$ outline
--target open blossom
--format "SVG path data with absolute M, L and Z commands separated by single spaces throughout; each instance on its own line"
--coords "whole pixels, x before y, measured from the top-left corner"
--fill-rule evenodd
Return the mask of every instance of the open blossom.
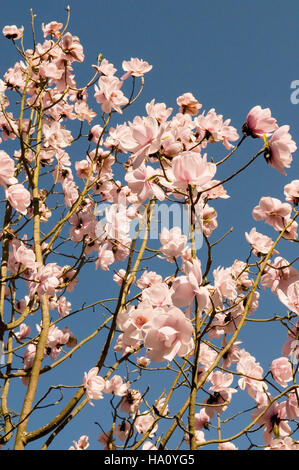
M 6 197 L 9 202 L 13 208 L 19 212 L 24 215 L 27 213 L 27 209 L 29 206 L 31 202 L 31 196 L 29 191 L 21 184 L 15 184 L 6 189 Z
M 172 286 L 173 290 L 172 297 L 173 304 L 179 308 L 190 305 L 193 301 L 194 297 L 196 296 L 198 304 L 199 310 L 204 310 L 208 305 L 210 301 L 209 298 L 209 291 L 206 287 L 201 286 L 202 279 L 201 264 L 199 260 L 195 259 L 192 263 L 188 262 L 186 263 L 185 270 L 186 276 L 178 276 L 174 281 Z
M 200 186 L 206 183 L 211 180 L 214 176 L 216 172 L 216 164 L 207 162 L 207 157 L 205 154 L 202 158 L 197 152 L 185 151 L 180 154 L 173 159 L 173 172 L 177 183 L 181 186 L 186 187 L 188 184 Z
M 293 203 L 294 205 L 298 205 L 299 201 L 299 180 L 293 180 L 292 182 L 284 186 L 284 193 L 286 197 L 286 201 Z
M 0 186 L 6 189 L 7 185 L 13 185 L 17 183 L 18 182 L 16 178 L 14 177 L 14 173 L 15 169 L 14 162 L 9 156 L 7 153 L 2 150 L 0 150 Z
M 89 437 L 86 435 L 84 435 L 80 437 L 78 442 L 74 441 L 73 440 L 74 446 L 69 447 L 69 450 L 86 450 L 89 446 Z
M 143 117 L 136 116 L 130 126 L 130 130 L 131 136 L 128 141 L 129 145 L 127 146 L 123 141 L 122 148 L 126 151 L 132 151 L 133 153 L 132 157 L 133 161 L 133 169 L 138 168 L 146 158 L 149 155 L 156 153 L 160 149 L 162 136 L 164 129 L 163 122 L 159 127 L 158 121 L 151 116 Z
M 285 305 L 293 312 L 297 314 L 299 317 L 299 281 L 296 281 L 289 285 L 287 289 L 286 293 L 279 289 L 278 288 L 277 294 L 280 301 Z
M 177 102 L 178 106 L 180 106 L 179 112 L 183 114 L 186 113 L 191 114 L 189 115 L 194 115 L 198 114 L 199 108 L 200 110 L 202 106 L 195 98 L 192 93 L 188 92 L 189 93 L 185 93 L 177 98 Z
M 11 26 L 8 25 L 3 28 L 2 32 L 5 37 L 9 39 L 14 39 L 12 40 L 20 39 L 23 35 L 24 27 L 19 28 L 15 25 L 11 25 Z
M 99 86 L 95 85 L 95 92 L 94 96 L 97 102 L 102 105 L 102 112 L 109 113 L 113 110 L 117 111 L 118 113 L 122 114 L 121 106 L 123 106 L 127 104 L 129 100 L 125 97 L 123 93 L 120 89 L 124 83 L 114 76 L 101 76 L 98 81 L 98 85 Z
M 155 103 L 155 99 L 154 98 L 151 102 L 146 104 L 146 111 L 148 115 L 156 119 L 159 123 L 166 121 L 171 114 L 173 110 L 173 108 L 166 108 L 166 107 L 165 103 Z
M 26 248 L 25 244 L 15 239 L 11 243 L 12 251 L 10 254 L 8 262 L 8 268 L 13 272 L 17 272 L 20 266 L 20 265 L 27 269 L 35 269 L 36 265 L 35 258 L 35 254 L 32 249 Z
M 142 333 L 144 337 L 144 345 L 148 350 L 149 357 L 155 362 L 160 362 L 165 360 L 170 361 L 177 355 L 181 357 L 191 352 L 194 346 L 192 335 L 193 333 L 193 327 L 191 321 L 186 317 L 182 311 L 175 307 L 171 307 L 167 310 L 161 309 L 160 310 L 156 309 L 156 314 L 152 319 L 152 320 L 144 324 L 142 328 Z
M 44 147 L 51 147 L 58 150 L 65 147 L 69 146 L 72 142 L 73 139 L 70 131 L 64 128 L 58 121 L 50 120 L 45 120 L 43 123 L 42 130 L 44 138 Z
M 128 182 L 128 185 L 132 192 L 136 193 L 140 202 L 144 201 L 148 198 L 156 197 L 157 199 L 161 201 L 165 199 L 165 195 L 163 191 L 157 183 L 160 172 L 151 167 L 143 165 L 142 163 L 139 167 L 132 171 L 128 171 L 124 179 Z
M 277 124 L 276 119 L 271 116 L 271 110 L 268 108 L 262 109 L 261 106 L 254 106 L 249 112 L 247 116 L 246 121 L 242 128 L 243 134 L 252 136 L 254 138 L 262 138 L 264 133 L 267 137 L 278 128 Z
M 138 433 L 146 433 L 150 427 L 151 427 L 154 422 L 155 418 L 150 414 L 144 414 L 146 415 L 141 415 L 136 418 L 134 424 L 134 426 Z M 157 430 L 158 429 L 158 425 L 156 424 L 151 431 L 147 437 L 152 438 Z
M 83 48 L 77 36 L 72 36 L 72 34 L 68 32 L 63 36 L 61 43 L 61 46 L 66 60 L 71 62 L 76 61 L 83 62 L 84 58 Z
M 154 284 L 157 283 L 159 283 L 158 284 L 162 282 L 162 276 L 153 271 L 147 272 L 149 271 L 145 271 L 142 275 L 137 281 L 136 283 L 139 288 L 142 289 L 149 287 Z
M 122 423 L 117 426 L 114 431 L 114 435 L 116 435 L 121 441 L 125 441 L 130 433 L 132 429 L 131 424 L 128 422 L 124 420 L 123 419 Z
M 278 128 L 274 133 L 269 141 L 264 153 L 264 156 L 268 164 L 283 174 L 286 175 L 284 168 L 290 168 L 292 160 L 292 155 L 297 149 L 296 143 L 292 139 L 292 137 L 289 133 L 290 126 L 285 125 Z
M 36 345 L 32 343 L 31 343 L 27 345 L 25 353 L 23 357 L 24 367 L 25 370 L 31 369 L 31 368 L 33 364 L 36 353 Z
M 34 274 L 34 281 L 30 281 L 29 296 L 33 296 L 36 291 L 39 296 L 46 295 L 51 297 L 55 297 L 56 288 L 59 284 L 59 278 L 61 274 L 61 268 L 55 263 L 50 263 L 43 266 Z
M 272 435 L 282 438 L 289 435 L 291 431 L 291 429 L 286 420 L 287 417 L 286 412 L 286 402 L 278 403 L 276 400 L 258 420 L 257 424 L 264 426 L 263 437 L 265 443 L 268 444 L 272 441 Z M 262 406 L 256 409 L 252 414 L 252 419 L 256 419 L 261 413 L 261 412 L 265 410 L 266 406 Z
M 129 383 L 123 383 L 123 382 L 122 378 L 118 375 L 114 375 L 111 379 L 106 381 L 105 386 L 105 393 L 113 393 L 113 394 L 118 396 L 122 396 L 126 395 L 127 392 L 129 387 Z
M 238 446 L 237 448 L 236 445 L 231 442 L 224 442 L 219 445 L 219 450 L 238 450 Z
M 96 367 L 93 367 L 87 374 L 85 371 L 84 375 L 83 384 L 87 399 L 92 406 L 94 406 L 94 405 L 91 400 L 95 400 L 104 398 L 103 397 L 103 393 L 101 392 L 105 391 L 105 381 L 102 377 L 98 376 L 98 371 L 100 370 Z
M 15 334 L 19 341 L 20 341 L 30 335 L 31 330 L 30 326 L 29 326 L 24 323 L 23 322 L 20 326 L 20 331 Z
M 173 304 L 172 303 L 171 296 L 171 291 L 168 287 L 166 283 L 156 283 L 151 286 L 143 290 L 142 295 L 142 301 L 146 301 L 149 305 L 160 307 Z
M 268 446 L 263 450 L 299 450 L 299 444 L 290 437 L 286 437 L 282 438 L 278 438 L 272 439 L 271 440 L 268 444 Z
M 61 28 L 62 30 L 63 24 L 55 21 L 53 21 L 45 25 L 43 22 L 41 27 L 44 35 L 44 38 L 48 36 L 46 35 L 52 35 L 56 37 L 59 37 L 60 33 Z
M 289 419 L 297 418 L 298 420 L 299 416 L 299 408 L 298 391 L 292 390 L 290 393 L 289 397 L 287 398 L 286 405 L 286 412 Z
M 161 253 L 163 253 L 168 259 L 175 258 L 181 254 L 186 245 L 187 241 L 187 236 L 182 234 L 180 227 L 174 227 L 169 230 L 165 227 L 164 227 L 160 235 L 160 241 L 162 245 L 160 249 Z
M 151 442 L 149 441 L 145 441 L 143 445 L 141 450 L 148 450 L 146 451 L 153 450 L 158 450 L 156 446 Z
M 132 414 L 136 413 L 140 405 L 142 400 L 142 396 L 140 392 L 137 390 L 133 389 L 129 389 L 124 397 L 123 397 L 121 405 L 121 411 L 127 413 Z
M 288 382 L 292 380 L 293 376 L 292 371 L 292 367 L 290 363 L 286 357 L 281 357 L 272 361 L 271 367 L 270 369 L 273 377 L 276 382 L 279 383 L 282 387 L 286 387 Z
M 277 293 L 279 289 L 286 293 L 287 289 L 289 285 L 298 280 L 299 274 L 297 270 L 291 266 L 289 262 L 285 259 L 281 257 L 276 257 L 273 262 L 270 263 L 265 267 L 264 272 L 261 278 L 261 283 L 263 287 L 270 287 L 273 293 Z
M 122 67 L 123 69 L 126 73 L 122 76 L 122 80 L 126 79 L 131 75 L 135 77 L 140 77 L 151 70 L 152 69 L 152 65 L 151 65 L 147 62 L 141 59 L 135 58 L 131 58 L 131 60 L 129 61 L 123 61 L 122 63 Z
M 248 392 L 250 396 L 254 397 L 258 391 L 263 392 L 265 388 L 267 388 L 266 384 L 261 380 L 263 375 L 263 370 L 259 363 L 257 363 L 254 357 L 244 350 L 241 350 L 239 360 L 237 363 L 237 371 L 245 375 L 239 379 L 238 384 L 243 391 L 248 386 Z
M 250 245 L 252 246 L 253 252 L 256 256 L 260 256 L 264 254 L 267 254 L 273 245 L 273 242 L 271 238 L 256 231 L 256 229 L 254 226 L 249 233 L 245 232 L 245 236 Z M 273 251 L 277 253 L 276 249 Z
M 239 136 L 236 129 L 232 126 L 229 125 L 231 120 L 229 119 L 224 121 L 222 115 L 217 115 L 215 109 L 213 108 L 208 111 L 206 115 L 203 113 L 195 118 L 194 123 L 196 126 L 196 131 L 199 140 L 205 139 L 202 145 L 206 146 L 207 142 L 222 142 L 223 144 L 228 150 L 234 146 L 228 141 L 235 141 Z
M 214 281 L 214 285 L 219 291 L 221 296 L 231 300 L 235 299 L 237 297 L 236 282 L 232 277 L 231 274 L 230 268 L 224 268 L 218 267 L 217 269 L 213 271 Z
M 286 223 L 284 219 L 291 215 L 292 207 L 289 203 L 282 203 L 279 199 L 271 197 L 262 197 L 259 203 L 259 205 L 254 208 L 252 214 L 254 219 L 258 221 L 263 220 L 270 225 L 276 230 L 279 231 L 283 230 Z

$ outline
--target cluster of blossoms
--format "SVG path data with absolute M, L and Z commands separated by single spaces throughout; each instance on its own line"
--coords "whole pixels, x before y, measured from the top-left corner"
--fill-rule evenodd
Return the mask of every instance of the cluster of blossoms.
M 251 423 L 263 426 L 263 440 L 265 449 L 298 449 L 299 444 L 292 437 L 292 422 L 299 418 L 299 394 L 296 378 L 298 356 L 299 274 L 292 261 L 279 256 L 275 240 L 253 228 L 244 234 L 251 250 L 246 262 L 234 257 L 230 266 L 213 265 L 212 249 L 219 242 L 209 242 L 218 227 L 218 214 L 213 206 L 216 199 L 229 199 L 219 168 L 249 137 L 260 139 L 261 149 L 235 176 L 262 155 L 270 166 L 285 175 L 297 148 L 287 125 L 278 125 L 270 110 L 255 106 L 249 112 L 239 135 L 238 130 L 213 108 L 202 111 L 202 105 L 189 91 L 176 98 L 177 110 L 152 99 L 145 107 L 145 114 L 109 127 L 114 115 L 120 120 L 126 108 L 134 103 L 144 87 L 144 75 L 153 68 L 148 62 L 137 58 L 122 61 L 123 76 L 118 77 L 114 65 L 100 55 L 93 69 L 94 75 L 85 87 L 77 87 L 73 63 L 83 63 L 85 56 L 79 38 L 66 31 L 62 23 L 53 21 L 41 27 L 45 41 L 25 50 L 21 45 L 22 59 L 7 71 L 0 83 L 0 145 L 9 142 L 17 148 L 9 154 L 0 148 L 0 182 L 5 213 L 1 238 L 2 244 L 0 341 L 5 339 L 9 357 L 16 348 L 23 349 L 21 366 L 12 374 L 11 357 L 1 378 L 8 380 L 20 377 L 27 390 L 16 438 L 16 449 L 37 437 L 26 433 L 27 417 L 30 413 L 39 375 L 61 364 L 100 331 L 109 328 L 100 357 L 84 376 L 70 407 L 65 407 L 57 417 L 52 431 L 61 424 L 83 396 L 90 405 L 110 394 L 114 413 L 112 430 L 102 432 L 98 439 L 105 449 L 127 448 L 134 437 L 134 446 L 147 450 L 157 450 L 158 421 L 171 419 L 183 429 L 182 418 L 189 405 L 190 428 L 178 438 L 194 449 L 209 444 L 205 430 L 212 429 L 212 421 L 231 409 L 234 394 L 246 391 L 255 408 Z M 115 271 L 113 279 L 120 292 L 114 309 L 106 306 L 111 299 L 95 299 L 94 304 L 80 308 L 76 312 L 99 305 L 113 314 L 93 333 L 79 343 L 69 327 L 59 328 L 56 323 L 70 320 L 72 312 L 70 295 L 77 286 L 83 268 L 91 262 L 95 270 L 110 271 L 120 262 L 127 265 Z M 255 316 L 262 291 L 257 289 L 260 280 L 261 287 L 276 295 L 282 309 L 288 308 L 287 316 L 277 319 L 287 322 L 288 340 L 282 345 L 281 355 L 268 364 L 268 373 L 237 337 L 250 316 Z M 297 207 L 299 200 L 299 180 L 292 180 L 284 186 L 285 201 L 264 195 L 251 213 L 255 221 L 265 221 L 284 242 L 298 243 Z M 188 216 L 188 231 L 178 224 L 160 229 L 158 246 L 150 248 L 150 227 L 154 217 L 154 203 L 179 206 Z M 178 373 L 169 393 L 159 397 L 149 406 L 144 392 L 131 387 L 145 372 L 159 373 L 160 368 Z M 168 405 L 177 388 L 188 389 L 187 405 L 170 418 Z M 141 268 L 146 250 L 172 272 L 168 275 Z M 70 147 L 83 138 L 88 142 L 84 157 L 73 162 Z M 4 36 L 14 42 L 23 37 L 24 29 L 13 25 L 2 28 Z M 203 236 L 208 251 L 207 262 L 198 256 L 195 234 Z M 210 147 L 217 143 L 228 154 L 216 163 L 210 156 Z M 70 450 L 89 449 L 89 436 L 83 434 Z M 15 93 L 21 96 L 19 116 L 8 99 Z M 219 439 L 219 450 L 237 450 L 237 444 Z M 122 362 L 127 365 L 126 380 L 119 374 L 109 377 Z M 31 317 L 36 321 L 37 336 L 31 339 Z M 12 430 L 8 427 L 0 444 L 8 442 Z M 111 350 L 117 357 L 116 365 L 108 365 Z M 139 80 L 142 88 L 134 98 L 135 83 Z M 137 234 L 143 230 L 145 235 L 139 247 Z M 51 366 L 42 366 L 45 358 L 51 358 Z M 271 395 L 282 388 L 279 398 Z M 125 91 L 132 81 L 132 93 Z M 138 370 L 140 377 L 129 379 Z M 79 120 L 79 133 L 74 131 Z M 64 265 L 65 256 L 70 264 Z

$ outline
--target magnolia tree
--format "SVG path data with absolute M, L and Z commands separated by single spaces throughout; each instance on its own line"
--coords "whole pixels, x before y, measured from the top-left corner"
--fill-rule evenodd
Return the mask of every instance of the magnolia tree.
M 177 98 L 177 110 L 153 100 L 145 105 L 145 114 L 124 122 L 127 110 L 140 96 L 144 86 L 144 77 L 153 67 L 138 57 L 122 61 L 123 75 L 117 76 L 115 66 L 99 54 L 88 83 L 78 86 L 73 64 L 84 62 L 84 53 L 79 38 L 68 32 L 68 17 L 65 25 L 56 21 L 41 26 L 42 43 L 38 39 L 32 12 L 32 48 L 24 48 L 23 27 L 5 26 L 2 33 L 16 49 L 20 59 L 5 73 L 1 83 L 1 131 L 0 170 L 2 231 L 0 327 L 1 353 L 1 448 L 22 449 L 37 439 L 40 448 L 47 450 L 60 433 L 68 433 L 70 449 L 85 450 L 95 434 L 99 448 L 111 450 L 198 449 L 298 449 L 299 390 L 296 380 L 298 354 L 299 277 L 295 264 L 298 258 L 284 259 L 281 247 L 297 247 L 299 180 L 282 181 L 285 200 L 261 194 L 259 203 L 248 216 L 252 230 L 238 235 L 248 242 L 247 259 L 240 259 L 232 252 L 230 266 L 219 266 L 213 247 L 221 244 L 225 250 L 226 236 L 218 225 L 214 200 L 228 198 L 229 182 L 260 159 L 282 174 L 290 167 L 296 147 L 287 125 L 279 125 L 269 110 L 257 105 L 244 115 L 244 125 L 239 131 L 213 109 L 206 112 L 189 91 Z M 250 323 L 260 328 L 259 301 L 268 292 L 278 297 L 281 313 L 269 314 L 265 321 L 279 326 L 281 342 L 278 355 L 272 358 L 264 371 L 254 350 L 246 345 L 246 332 Z M 250 139 L 256 139 L 257 153 L 251 156 L 228 177 L 221 176 L 221 170 L 233 154 Z M 93 407 L 96 423 L 84 424 L 81 435 L 74 435 L 67 431 L 74 421 L 84 417 L 89 407 Z M 97 286 L 89 300 L 79 281 L 85 276 Z M 74 372 L 74 383 L 60 384 L 63 369 Z M 257 230 L 255 221 L 262 221 L 270 226 L 272 238 Z M 217 145 L 223 148 L 223 156 L 217 161 L 210 156 Z M 106 299 L 110 287 L 118 295 Z M 87 311 L 92 312 L 89 333 Z M 72 298 L 81 304 L 72 309 Z M 74 150 L 79 142 L 83 151 Z M 88 347 L 88 354 L 79 356 Z M 47 407 L 50 413 L 40 412 Z

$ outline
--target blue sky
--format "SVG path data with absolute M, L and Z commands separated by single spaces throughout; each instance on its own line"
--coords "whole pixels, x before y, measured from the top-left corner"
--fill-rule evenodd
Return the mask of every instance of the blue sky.
M 219 1 L 175 0 L 146 1 L 120 0 L 107 1 L 85 0 L 84 2 L 70 1 L 71 17 L 69 31 L 80 38 L 86 58 L 84 64 L 76 67 L 78 84 L 86 82 L 93 72 L 91 67 L 100 51 L 122 74 L 121 63 L 133 57 L 141 58 L 153 65 L 153 69 L 145 78 L 145 87 L 142 97 L 122 118 L 127 121 L 138 115 L 145 115 L 145 104 L 155 98 L 157 102 L 165 102 L 168 107 L 176 108 L 176 97 L 185 92 L 192 92 L 207 111 L 214 107 L 217 113 L 231 119 L 231 124 L 240 131 L 249 110 L 256 105 L 270 108 L 279 125 L 289 124 L 292 137 L 299 144 L 299 106 L 291 103 L 291 81 L 299 79 L 299 37 L 298 33 L 299 3 L 295 0 L 284 3 L 278 0 L 241 2 L 232 0 Z M 251 211 L 262 195 L 277 197 L 283 201 L 283 186 L 299 176 L 298 150 L 291 168 L 284 177 L 260 159 L 246 172 L 235 178 L 227 188 L 231 199 L 216 201 L 215 207 L 218 212 L 219 227 L 215 240 L 233 225 L 234 231 L 224 244 L 216 248 L 214 267 L 231 265 L 235 258 L 245 259 L 248 253 L 248 245 L 243 234 L 254 226 L 260 231 L 275 238 L 275 234 L 261 222 L 255 222 L 251 216 Z M 66 16 L 64 8 L 67 4 L 59 0 L 49 2 L 12 0 L 6 3 L 1 16 L 1 27 L 13 24 L 25 26 L 25 34 L 30 35 L 30 7 L 35 11 L 37 32 L 42 22 L 47 23 L 53 20 L 64 22 Z M 96 441 L 98 430 L 93 421 L 109 420 L 107 412 L 102 410 L 103 402 L 96 402 L 96 408 L 86 407 L 82 416 L 73 422 L 53 443 L 53 448 L 66 448 L 82 434 L 89 434 L 93 448 L 100 448 Z M 266 369 L 272 359 L 279 356 L 285 336 L 281 337 L 277 327 L 264 324 L 248 333 L 248 341 L 257 353 L 257 359 Z M 74 306 L 83 304 L 82 293 L 90 303 L 97 298 L 98 291 L 104 287 L 113 295 L 117 293 L 110 273 L 102 273 L 89 266 L 80 291 L 69 298 Z M 65 368 L 61 374 L 61 383 L 80 383 L 83 372 L 91 367 L 99 347 L 95 341 L 84 353 L 78 353 L 78 362 Z M 225 177 L 245 163 L 247 159 L 260 149 L 260 141 L 248 139 L 216 177 Z M 0 76 L 18 59 L 9 43 L 3 36 L 0 40 L 1 48 Z M 266 300 L 260 306 L 259 317 L 283 312 L 281 305 L 271 296 L 265 296 Z M 81 316 L 72 323 L 72 331 L 85 330 L 89 324 L 97 324 L 93 312 L 86 312 L 83 326 Z M 282 242 L 281 256 L 295 257 L 296 246 Z M 11 409 L 21 396 L 17 393 L 12 395 Z M 273 338 L 265 349 L 264 344 L 265 335 Z M 218 155 L 226 155 L 225 149 L 221 148 Z M 156 383 L 151 383 L 151 387 L 159 389 Z M 46 418 L 49 412 L 46 408 L 43 412 Z M 38 449 L 38 443 L 29 447 Z M 34 419 L 32 427 L 39 424 Z M 77 155 L 74 160 L 85 157 Z

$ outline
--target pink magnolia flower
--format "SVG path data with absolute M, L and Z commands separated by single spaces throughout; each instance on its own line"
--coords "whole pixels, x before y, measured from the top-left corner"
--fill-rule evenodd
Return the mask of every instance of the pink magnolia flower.
M 160 172 L 151 167 L 142 165 L 132 171 L 128 171 L 124 179 L 128 182 L 128 185 L 132 192 L 136 193 L 140 202 L 144 201 L 148 198 L 156 197 L 157 199 L 161 201 L 165 199 L 165 195 L 163 190 L 161 188 L 157 183 Z
M 33 364 L 36 353 L 36 345 L 32 343 L 28 344 L 30 345 L 27 345 L 25 353 L 23 357 L 24 365 L 24 369 L 26 370 L 31 369 Z
M 27 213 L 27 209 L 29 206 L 31 202 L 31 196 L 29 191 L 21 184 L 14 184 L 5 190 L 7 200 L 8 200 L 12 207 L 22 214 L 24 215 Z
M 123 106 L 127 104 L 129 100 L 125 97 L 123 93 L 120 89 L 124 83 L 114 76 L 101 76 L 98 81 L 98 85 L 99 86 L 95 85 L 95 92 L 94 96 L 97 102 L 102 105 L 102 111 L 106 113 L 110 113 L 113 109 L 119 113 L 122 114 L 121 106 Z
M 30 335 L 31 331 L 31 330 L 30 326 L 29 326 L 24 323 L 23 322 L 20 326 L 20 331 L 16 333 L 15 334 L 19 341 L 20 341 Z
M 77 36 L 72 36 L 72 34 L 68 32 L 63 36 L 61 43 L 61 46 L 64 53 L 64 56 L 67 60 L 71 62 L 76 61 L 83 62 L 84 58 L 83 48 Z
M 287 383 L 292 380 L 293 376 L 292 372 L 292 368 L 290 363 L 286 357 L 281 357 L 272 361 L 272 363 L 270 369 L 273 377 L 275 381 L 281 385 L 283 387 L 287 387 Z
M 228 150 L 234 146 L 228 141 L 238 139 L 239 136 L 236 129 L 229 125 L 231 120 L 229 119 L 223 121 L 223 115 L 217 115 L 214 108 L 211 108 L 207 114 L 203 113 L 195 118 L 194 123 L 196 126 L 196 132 L 198 135 L 198 139 L 201 140 L 205 137 L 206 140 L 201 144 L 206 146 L 207 142 L 222 142 L 223 144 Z
M 100 64 L 100 66 L 94 65 L 93 66 L 97 71 L 103 75 L 108 76 L 113 76 L 117 70 L 112 63 L 110 63 L 107 59 L 103 58 Z
M 202 158 L 197 152 L 185 151 L 180 154 L 173 159 L 173 172 L 177 183 L 185 188 L 188 184 L 195 185 L 199 186 L 204 184 L 211 180 L 214 176 L 217 168 L 216 164 L 207 162 L 207 157 L 205 154 Z
M 236 281 L 232 277 L 230 268 L 223 268 L 219 267 L 213 271 L 214 283 L 215 288 L 217 289 L 222 297 L 226 297 L 227 299 L 234 300 L 237 296 Z
M 163 283 L 157 284 L 159 283 L 156 283 L 151 286 L 143 290 L 142 295 L 142 301 L 146 301 L 148 304 L 156 307 L 160 307 L 173 304 L 172 303 L 171 296 L 171 291 L 167 285 L 167 284 Z
M 286 175 L 284 168 L 290 168 L 292 160 L 292 155 L 297 149 L 296 143 L 292 139 L 291 135 L 289 133 L 290 126 L 285 125 L 278 128 L 274 133 L 269 141 L 268 145 L 265 150 L 264 156 L 268 164 L 283 174 Z
M 287 292 L 285 293 L 280 289 L 278 289 L 277 294 L 280 301 L 285 305 L 293 312 L 297 314 L 299 317 L 299 281 L 296 281 L 289 285 L 288 289 L 287 287 Z
M 299 274 L 297 270 L 293 268 L 287 260 L 281 257 L 276 257 L 275 260 L 265 267 L 264 272 L 261 278 L 261 283 L 263 287 L 270 287 L 273 293 L 277 294 L 277 292 L 280 288 L 285 294 L 289 286 L 299 278 Z
M 43 123 L 42 130 L 44 138 L 44 145 L 47 149 L 47 147 L 51 147 L 57 150 L 69 146 L 72 142 L 73 139 L 70 131 L 64 128 L 58 121 L 50 120 L 45 120 Z
M 56 37 L 56 38 L 59 37 L 61 28 L 63 27 L 63 24 L 55 21 L 53 21 L 45 25 L 43 22 L 41 27 L 45 38 L 49 35 L 52 35 Z
M 122 143 L 122 148 L 126 151 L 130 151 L 134 152 L 132 156 L 133 162 L 133 169 L 138 168 L 146 158 L 149 155 L 156 153 L 161 148 L 161 141 L 164 130 L 164 124 L 159 125 L 157 120 L 151 116 L 143 117 L 136 116 L 130 126 L 131 138 L 128 139 L 128 144 Z
M 104 446 L 104 450 L 115 450 L 116 448 L 115 443 L 114 445 L 111 431 L 109 432 L 105 432 L 101 433 L 98 437 L 98 441 Z
M 254 106 L 249 112 L 245 123 L 242 128 L 243 134 L 252 136 L 254 138 L 262 138 L 264 133 L 268 137 L 273 132 L 278 129 L 277 121 L 271 115 L 271 110 L 268 108 L 262 109 L 261 106 Z
M 142 396 L 138 390 L 130 389 L 129 389 L 124 397 L 123 397 L 121 405 L 121 411 L 127 413 L 131 414 L 135 414 L 137 411 L 140 405 L 142 400 Z
M 141 279 L 138 279 L 136 283 L 139 288 L 142 289 L 149 287 L 154 284 L 157 283 L 159 283 L 158 284 L 162 282 L 162 276 L 153 271 L 147 272 L 149 271 L 145 271 L 140 278 Z
M 160 362 L 165 360 L 170 361 L 177 355 L 181 357 L 192 351 L 194 344 L 192 336 L 193 332 L 193 327 L 191 321 L 186 317 L 182 311 L 175 307 L 171 307 L 167 310 L 156 308 L 156 314 L 151 321 L 147 322 L 142 328 L 142 333 L 144 337 L 144 345 L 148 350 L 149 357 L 155 362 Z
M 156 446 L 151 442 L 149 441 L 145 441 L 143 445 L 141 450 L 148 450 L 146 451 L 153 450 L 158 450 Z
M 259 363 L 256 362 L 256 359 L 247 352 L 241 349 L 239 361 L 237 363 L 237 372 L 242 373 L 244 376 L 239 379 L 238 384 L 243 391 L 247 385 L 249 395 L 254 398 L 257 392 L 262 392 L 267 389 L 267 385 L 261 380 L 263 376 L 263 370 Z
M 299 450 L 299 444 L 290 437 L 286 437 L 282 438 L 278 438 L 272 439 L 271 440 L 268 444 L 268 446 L 263 450 Z
M 219 450 L 230 450 L 228 451 L 234 450 L 238 450 L 238 446 L 237 448 L 236 445 L 231 442 L 224 442 L 226 443 L 221 443 L 219 446 Z
M 155 103 L 155 99 L 154 98 L 151 102 L 146 104 L 146 111 L 148 115 L 149 116 L 156 119 L 159 123 L 166 121 L 171 114 L 173 110 L 173 108 L 166 108 L 166 107 L 165 103 Z
M 97 367 L 93 367 L 88 373 L 84 372 L 83 384 L 86 396 L 89 403 L 94 406 L 91 400 L 96 400 L 104 398 L 102 393 L 105 389 L 105 381 L 102 377 L 98 376 L 99 369 Z
M 206 411 L 205 407 L 202 407 L 199 413 L 195 413 L 194 417 L 195 421 L 195 429 L 198 430 L 202 429 L 203 428 L 207 428 L 210 420 L 210 416 L 206 413 Z
M 31 269 L 34 270 L 36 266 L 35 255 L 34 251 L 32 249 L 26 248 L 25 244 L 15 239 L 11 243 L 12 251 L 10 254 L 8 262 L 8 268 L 13 272 L 17 272 L 20 266 L 20 265 L 27 269 Z
M 187 262 L 185 268 L 186 275 L 177 277 L 174 281 L 172 285 L 173 291 L 172 297 L 172 301 L 174 305 L 180 308 L 189 305 L 193 302 L 194 297 L 196 296 L 198 303 L 199 309 L 202 310 L 206 309 L 210 302 L 209 298 L 210 296 L 208 289 L 205 287 L 201 286 L 202 278 L 201 265 L 200 260 L 196 259 L 191 262 Z
M 286 402 L 286 409 L 287 417 L 290 419 L 298 419 L 299 417 L 299 400 L 298 389 L 296 394 L 296 390 L 292 390 L 289 395 Z
M 245 232 L 245 236 L 250 245 L 252 246 L 253 252 L 256 256 L 259 256 L 267 254 L 271 249 L 272 245 L 273 247 L 273 242 L 271 238 L 256 231 L 256 229 L 254 226 L 249 233 Z M 275 250 L 274 251 L 275 253 L 279 253 Z
M 287 416 L 286 411 L 286 402 L 278 403 L 276 400 L 267 410 L 263 416 L 256 423 L 264 426 L 263 438 L 265 443 L 268 444 L 272 441 L 272 435 L 282 437 L 289 436 L 291 429 L 286 420 Z M 263 406 L 258 408 L 252 414 L 252 419 L 256 419 L 259 414 L 267 407 Z
M 8 184 L 9 185 L 13 185 L 17 183 L 18 181 L 14 176 L 15 167 L 14 165 L 14 161 L 10 158 L 8 154 L 2 150 L 0 150 L 0 185 L 4 188 L 6 188 Z
M 217 219 L 217 213 L 215 209 L 207 204 L 205 204 L 202 213 L 202 217 L 203 231 L 207 238 L 211 236 L 213 231 L 217 228 L 218 224 Z
M 270 197 L 262 197 L 260 200 L 259 205 L 254 208 L 252 214 L 254 219 L 258 221 L 263 220 L 274 228 L 275 230 L 280 231 L 284 228 L 285 222 L 285 218 L 291 215 L 292 207 L 289 203 L 282 203 L 279 199 Z
M 24 27 L 19 28 L 15 25 L 11 25 L 11 26 L 8 25 L 3 28 L 2 32 L 5 37 L 9 39 L 14 39 L 12 40 L 20 39 L 23 35 Z
M 152 65 L 151 65 L 147 62 L 137 58 L 131 58 L 131 60 L 129 61 L 123 61 L 122 64 L 122 68 L 127 73 L 123 75 L 121 79 L 124 80 L 128 78 L 131 75 L 135 77 L 140 77 L 151 70 L 152 69 Z
M 298 205 L 299 201 L 299 180 L 293 180 L 292 182 L 284 186 L 284 192 L 287 201 L 293 203 L 294 205 Z
M 147 432 L 154 422 L 155 418 L 150 414 L 144 414 L 146 415 L 141 415 L 136 418 L 134 424 L 134 426 L 138 433 L 142 433 L 143 434 Z M 158 428 L 158 427 L 157 423 L 155 425 L 147 437 L 151 438 L 153 437 Z
M 164 227 L 159 237 L 162 245 L 160 249 L 161 253 L 165 255 L 169 261 L 173 261 L 173 259 L 181 255 L 181 253 L 185 247 L 187 242 L 187 236 L 182 234 L 180 227 L 174 227 L 169 230 L 165 227 Z
M 191 114 L 189 115 L 194 115 L 198 114 L 199 108 L 200 110 L 202 106 L 195 98 L 192 93 L 188 92 L 189 93 L 185 93 L 177 98 L 177 102 L 178 106 L 180 106 L 179 112 L 183 114 L 186 113 Z
M 61 274 L 61 268 L 55 263 L 49 263 L 49 264 L 42 266 L 34 276 L 35 281 L 30 282 L 29 295 L 32 297 L 36 291 L 39 296 L 46 295 L 51 297 L 55 297 L 56 291 L 57 286 L 58 288 L 59 282 L 59 278 Z
M 124 384 L 122 379 L 119 375 L 115 375 L 115 376 L 105 382 L 105 393 L 113 393 L 113 394 L 118 396 L 122 396 L 126 395 L 127 392 L 129 387 L 129 383 Z
M 131 424 L 128 422 L 124 420 L 123 420 L 121 424 L 120 424 L 115 428 L 114 433 L 121 441 L 125 441 L 132 430 Z
M 86 450 L 89 446 L 89 437 L 86 435 L 84 435 L 80 437 L 78 442 L 74 441 L 73 440 L 74 446 L 72 446 L 67 450 Z

